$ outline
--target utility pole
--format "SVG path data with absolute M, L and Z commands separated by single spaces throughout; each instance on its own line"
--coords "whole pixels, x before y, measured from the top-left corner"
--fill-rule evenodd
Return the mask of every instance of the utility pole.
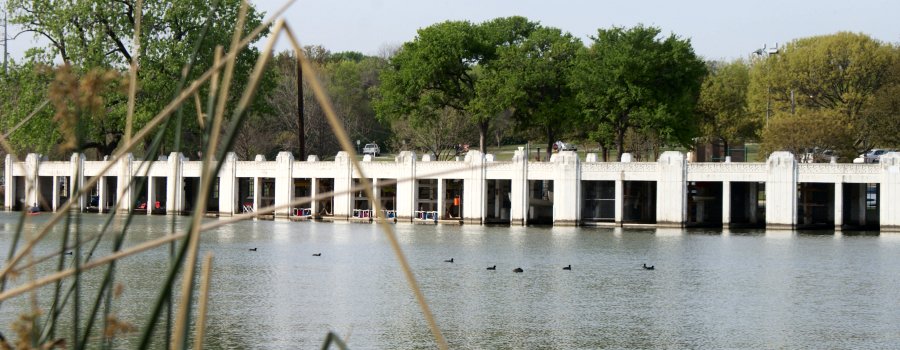
M 8 21 L 8 11 L 4 3 L 3 14 L 4 14 L 3 21 L 3 45 L 4 49 L 3 54 L 3 75 L 6 76 L 8 69 L 7 70 L 8 64 L 8 25 L 7 27 Z
M 299 144 L 298 151 L 299 160 L 305 160 L 305 142 L 304 109 L 302 68 L 300 56 L 303 53 L 297 52 L 297 78 L 298 118 L 298 140 Z

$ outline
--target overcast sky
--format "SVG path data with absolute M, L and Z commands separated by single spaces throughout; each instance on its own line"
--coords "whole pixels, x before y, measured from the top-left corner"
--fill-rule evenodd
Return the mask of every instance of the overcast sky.
M 570 32 L 587 42 L 597 29 L 613 26 L 631 26 L 641 23 L 660 27 L 666 33 L 673 33 L 691 40 L 697 53 L 707 59 L 729 59 L 744 57 L 764 45 L 782 44 L 796 38 L 844 31 L 863 32 L 885 42 L 900 43 L 900 1 L 876 0 L 859 0 L 777 1 L 773 0 L 739 1 L 712 0 L 600 1 L 576 0 L 572 1 L 528 0 L 493 1 L 484 0 L 425 1 L 357 0 L 297 0 L 285 15 L 304 45 L 320 44 L 332 51 L 359 51 L 366 54 L 376 54 L 384 45 L 395 45 L 414 39 L 417 29 L 446 20 L 465 20 L 480 22 L 498 17 L 518 15 Z M 23 35 L 10 44 L 12 56 L 19 57 L 29 45 L 36 45 L 30 37 Z M 250 0 L 261 10 L 271 13 L 284 2 L 278 0 Z M 287 50 L 287 43 L 279 43 L 277 50 Z

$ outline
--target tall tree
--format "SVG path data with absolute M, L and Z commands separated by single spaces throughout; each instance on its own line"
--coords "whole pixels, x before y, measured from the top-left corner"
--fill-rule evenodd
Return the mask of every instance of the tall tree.
M 478 98 L 474 100 L 473 109 L 483 111 L 484 114 L 497 113 L 507 110 L 512 111 L 512 116 L 521 127 L 535 131 L 546 140 L 548 159 L 552 151 L 552 145 L 558 136 L 572 126 L 579 113 L 573 92 L 568 83 L 576 53 L 584 47 L 581 41 L 570 34 L 555 28 L 539 27 L 531 32 L 523 41 L 498 48 L 497 58 L 486 65 L 485 73 L 477 88 Z
M 134 128 L 140 128 L 173 97 L 185 63 L 189 60 L 208 20 L 210 25 L 197 52 L 194 69 L 188 73 L 189 79 L 195 78 L 212 65 L 214 49 L 218 44 L 228 48 L 238 13 L 240 0 L 220 0 L 212 13 L 209 1 L 194 0 L 180 1 L 143 1 L 139 62 L 138 89 Z M 71 74 L 82 75 L 95 69 L 125 72 L 128 68 L 132 57 L 138 53 L 133 51 L 134 26 L 137 14 L 134 0 L 113 1 L 89 0 L 61 1 L 41 0 L 9 0 L 7 4 L 11 14 L 10 22 L 15 24 L 46 39 L 49 45 L 31 50 L 26 58 L 33 62 L 49 65 L 59 62 L 71 66 Z M 108 98 L 108 114 L 104 127 L 90 126 L 82 147 L 96 149 L 98 156 L 109 154 L 117 147 L 124 133 L 126 93 Z M 252 47 L 241 51 L 236 62 L 231 104 L 235 103 L 259 52 Z M 184 147 L 191 149 L 200 148 L 200 135 L 195 108 L 185 108 L 186 131 L 180 136 L 193 143 Z M 244 30 L 245 35 L 261 22 L 262 14 L 250 6 Z M 261 86 L 259 96 L 265 96 L 271 85 L 271 76 Z M 267 108 L 259 97 L 253 109 L 262 111 Z M 40 142 L 51 144 L 59 143 L 58 139 L 47 138 Z M 32 121 L 38 123 L 51 123 L 45 119 Z M 25 110 L 34 106 L 19 106 Z
M 883 116 L 870 107 L 879 96 L 888 97 L 880 91 L 893 85 L 894 76 L 891 71 L 898 61 L 897 48 L 890 44 L 883 43 L 863 34 L 841 32 L 836 34 L 797 39 L 784 46 L 780 52 L 759 61 L 752 67 L 749 99 L 752 109 L 762 116 L 768 108 L 773 116 L 772 121 L 777 118 L 796 118 L 801 110 L 808 114 L 830 116 L 838 119 L 850 142 L 841 142 L 843 149 L 835 149 L 846 161 L 875 146 L 883 129 L 871 127 L 879 123 L 877 118 Z M 780 150 L 780 138 L 764 138 L 764 143 L 771 143 L 767 149 Z M 807 133 L 809 129 L 792 129 L 793 133 Z M 785 127 L 793 123 L 780 123 Z M 794 123 L 799 127 L 808 124 Z
M 481 151 L 485 150 L 485 140 L 492 114 L 474 114 L 469 108 L 472 101 L 485 64 L 496 56 L 496 48 L 513 43 L 532 29 L 534 24 L 521 16 L 497 19 L 478 25 L 465 21 L 447 21 L 420 29 L 417 36 L 413 41 L 405 43 L 391 59 L 389 66 L 382 75 L 382 84 L 376 95 L 375 109 L 382 120 L 407 119 L 411 127 L 422 127 L 429 124 L 428 118 L 434 118 L 442 113 L 434 113 L 449 108 L 462 115 L 471 118 L 479 127 Z
M 695 54 L 689 40 L 680 38 L 673 34 L 660 39 L 660 29 L 653 27 L 638 26 L 629 29 L 621 28 L 599 29 L 590 47 L 577 57 L 571 83 L 584 112 L 597 131 L 595 137 L 615 136 L 619 160 L 624 150 L 625 134 L 630 129 L 645 129 L 654 131 L 663 141 L 688 146 L 692 138 L 697 134 L 695 108 L 702 80 L 706 72 L 705 65 Z
M 747 106 L 747 94 L 749 83 L 749 67 L 743 60 L 736 60 L 731 62 L 708 62 L 708 69 L 709 73 L 704 80 L 701 89 L 698 105 L 698 110 L 701 120 L 700 128 L 701 135 L 709 141 L 721 141 L 728 156 L 728 149 L 731 142 L 753 137 L 760 126 L 760 120 L 751 116 Z

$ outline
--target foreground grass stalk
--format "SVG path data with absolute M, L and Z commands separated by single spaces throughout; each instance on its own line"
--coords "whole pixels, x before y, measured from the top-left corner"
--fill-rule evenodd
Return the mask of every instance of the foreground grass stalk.
M 202 267 L 200 286 L 200 296 L 198 308 L 197 324 L 194 342 L 194 350 L 202 350 L 205 333 L 206 320 L 211 270 L 213 255 L 210 251 L 205 256 Z
M 285 26 L 285 32 L 301 62 L 303 73 L 325 114 L 329 123 L 337 138 L 343 150 L 349 154 L 353 166 L 360 175 L 361 179 L 365 186 L 365 193 L 368 198 L 375 198 L 371 182 L 366 178 L 356 155 L 355 149 L 334 110 L 333 104 L 313 71 L 308 59 L 303 53 L 302 48 L 290 28 Z M 438 346 L 442 349 L 448 349 L 448 345 L 438 326 L 423 294 L 420 289 L 410 266 L 397 239 L 392 227 L 388 225 L 383 217 L 377 221 L 387 237 L 409 285 L 413 292 Z M 380 203 L 372 202 L 376 210 L 380 212 Z

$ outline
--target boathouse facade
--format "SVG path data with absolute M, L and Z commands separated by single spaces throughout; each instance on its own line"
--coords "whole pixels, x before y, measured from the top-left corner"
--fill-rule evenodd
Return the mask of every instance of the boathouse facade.
M 878 164 L 798 163 L 790 152 L 775 152 L 763 163 L 726 162 L 690 163 L 682 152 L 664 152 L 656 162 L 614 162 L 598 162 L 594 153 L 581 160 L 575 152 L 563 151 L 554 155 L 549 162 L 530 162 L 521 148 L 509 161 L 496 161 L 492 155 L 470 150 L 463 160 L 435 161 L 427 155 L 419 157 L 413 152 L 402 152 L 392 161 L 374 161 L 367 155 L 361 163 L 361 173 L 353 167 L 348 154 L 340 151 L 333 161 L 321 161 L 315 156 L 296 161 L 289 152 L 282 152 L 271 162 L 258 155 L 255 160 L 240 160 L 231 152 L 223 161 L 205 210 L 211 215 L 228 216 L 278 205 L 274 218 L 345 220 L 368 220 L 380 216 L 400 222 L 528 225 L 532 224 L 579 225 L 755 227 L 774 229 L 822 228 L 900 231 L 900 154 L 889 153 Z M 102 176 L 72 208 L 76 210 L 138 212 L 153 214 L 183 214 L 194 210 L 202 164 L 174 153 L 155 161 L 136 160 L 130 154 L 115 160 L 89 161 L 77 153 L 68 161 L 49 161 L 34 153 L 18 163 L 8 154 L 5 171 L 5 210 L 23 210 L 36 206 L 45 211 L 56 211 L 94 176 Z M 372 181 L 376 198 L 368 198 L 359 188 L 363 181 Z M 373 201 L 378 201 L 385 210 L 375 213 Z M 304 198 L 317 198 L 307 203 L 288 205 Z M 140 190 L 132 183 L 144 183 Z

